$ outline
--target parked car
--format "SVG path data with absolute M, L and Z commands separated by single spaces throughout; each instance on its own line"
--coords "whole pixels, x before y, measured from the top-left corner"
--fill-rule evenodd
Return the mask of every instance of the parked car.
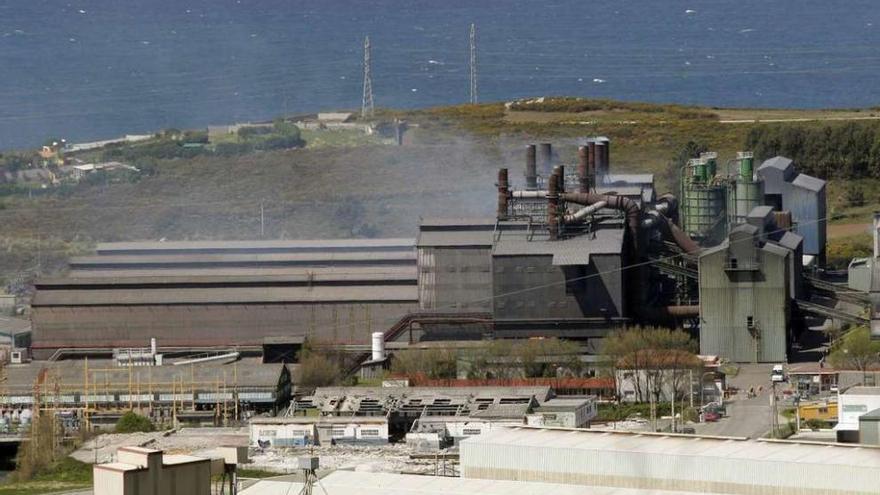
M 721 416 L 717 412 L 711 411 L 707 411 L 703 413 L 703 421 L 706 422 L 717 422 L 720 418 Z

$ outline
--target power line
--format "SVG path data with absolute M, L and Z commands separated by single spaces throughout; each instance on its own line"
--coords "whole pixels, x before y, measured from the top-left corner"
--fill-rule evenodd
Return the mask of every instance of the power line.
M 477 82 L 476 49 L 476 30 L 475 25 L 473 22 L 470 26 L 469 44 L 470 54 L 469 64 L 470 66 L 470 103 L 475 105 L 478 101 Z
M 364 56 L 363 69 L 364 73 L 363 80 L 363 92 L 361 112 L 361 117 L 364 118 L 373 116 L 374 112 L 374 104 L 372 88 L 371 51 L 371 46 L 369 36 L 366 36 L 364 43 Z

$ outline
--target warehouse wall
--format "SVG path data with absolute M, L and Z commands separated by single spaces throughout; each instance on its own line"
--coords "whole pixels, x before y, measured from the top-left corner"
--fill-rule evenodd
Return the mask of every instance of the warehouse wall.
M 426 247 L 418 249 L 418 262 L 419 268 L 418 277 L 420 308 L 426 310 L 449 311 L 461 310 L 468 311 L 487 311 L 491 310 L 492 284 L 490 247 L 457 247 Z
M 754 272 L 725 270 L 729 255 L 726 249 L 719 249 L 700 257 L 699 264 L 701 317 L 700 336 L 700 350 L 702 354 L 715 354 L 736 362 L 783 362 L 786 358 L 786 339 L 790 313 L 788 296 L 789 264 L 787 257 L 777 256 L 761 249 L 755 250 L 759 271 Z M 752 317 L 760 332 L 760 339 L 755 339 L 747 327 L 748 317 Z M 747 257 L 742 257 L 737 259 L 742 267 Z
M 371 331 L 385 331 L 407 313 L 417 309 L 417 303 L 407 303 L 360 303 L 274 304 L 270 305 L 250 304 L 60 307 L 34 307 L 32 312 L 33 326 L 33 348 L 36 359 L 46 358 L 58 347 L 143 347 L 148 345 L 151 337 L 157 338 L 160 346 L 206 346 L 261 345 L 266 336 L 308 336 L 317 340 L 344 343 L 369 343 Z

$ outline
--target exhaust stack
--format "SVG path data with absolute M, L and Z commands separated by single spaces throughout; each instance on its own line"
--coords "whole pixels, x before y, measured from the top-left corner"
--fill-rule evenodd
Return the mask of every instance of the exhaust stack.
M 503 220 L 507 218 L 508 210 L 509 186 L 509 177 L 507 168 L 501 168 L 498 172 L 498 179 L 497 216 L 498 220 Z
M 590 189 L 590 177 L 588 160 L 589 162 L 589 152 L 587 146 L 579 146 L 578 151 L 578 174 L 580 187 L 578 192 L 588 193 Z
M 540 162 L 541 172 L 544 177 L 549 177 L 552 172 L 552 143 L 540 143 L 538 153 Z
M 526 146 L 526 166 L 525 170 L 526 190 L 533 190 L 537 189 L 537 178 L 536 147 L 533 143 Z

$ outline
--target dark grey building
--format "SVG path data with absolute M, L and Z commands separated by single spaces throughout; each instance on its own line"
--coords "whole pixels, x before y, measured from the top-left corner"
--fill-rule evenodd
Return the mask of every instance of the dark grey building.
M 535 229 L 530 223 L 510 221 L 500 227 L 492 253 L 493 287 L 495 296 L 493 312 L 497 323 L 507 319 L 567 319 L 620 317 L 626 314 L 621 267 L 622 260 L 624 229 L 611 226 L 566 239 L 551 241 L 545 229 Z

